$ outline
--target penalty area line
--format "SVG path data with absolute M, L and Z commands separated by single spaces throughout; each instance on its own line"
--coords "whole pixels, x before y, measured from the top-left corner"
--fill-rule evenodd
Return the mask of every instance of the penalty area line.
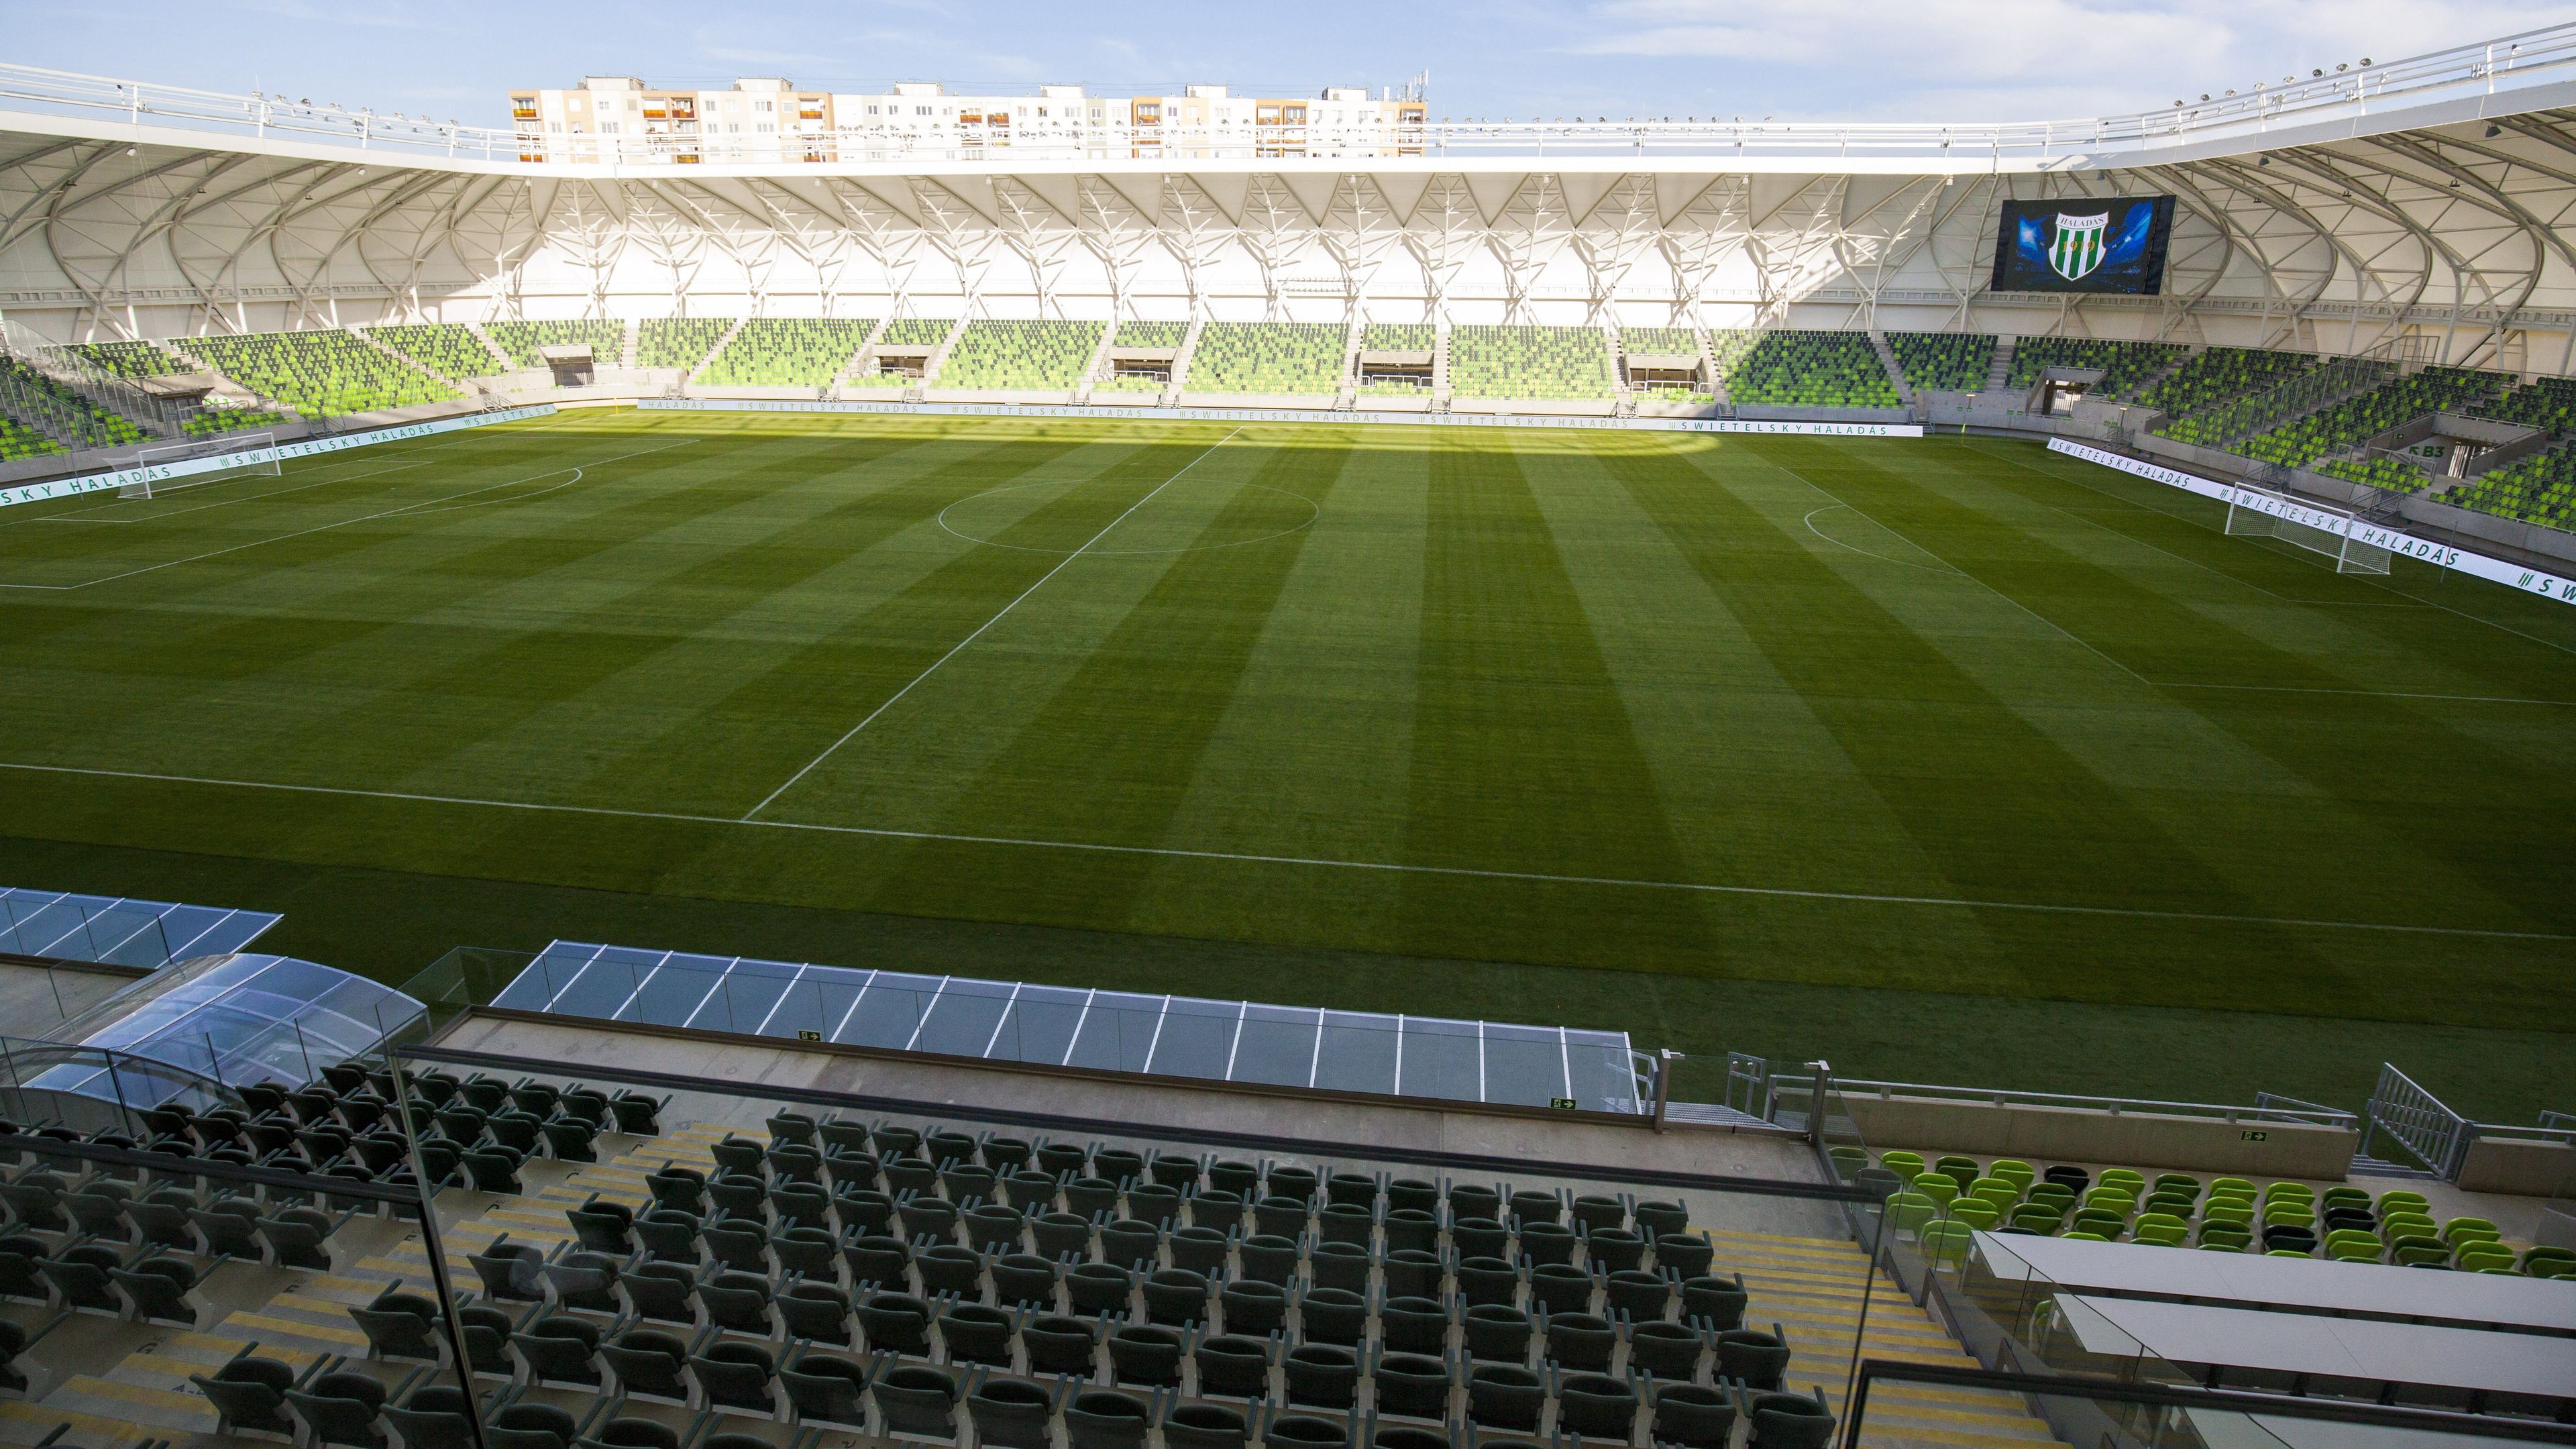
M 1674 881 L 1167 847 L 1157 847 L 830 824 L 598 806 L 588 806 L 72 766 L 0 761 L 1 770 L 494 809 L 887 839 L 1364 872 L 1826 902 L 2281 927 L 2557 943 L 2576 942 L 2576 935 L 2551 932 L 2052 903 Z

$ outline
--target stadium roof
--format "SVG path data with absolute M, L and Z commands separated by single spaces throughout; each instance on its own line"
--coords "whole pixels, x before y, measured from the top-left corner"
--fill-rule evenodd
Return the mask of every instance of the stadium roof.
M 190 1078 L 236 1087 L 261 1082 L 298 1086 L 317 1078 L 322 1068 L 364 1054 L 423 1018 L 422 1003 L 398 991 L 336 968 L 288 957 L 254 954 L 202 957 L 139 981 L 56 1029 L 53 1040 L 86 1049 L 21 1081 L 30 1089 L 73 1092 L 141 1107 L 176 1094 Z M 117 1063 L 135 1058 L 150 1066 L 134 1072 Z
M 2126 115 L 2001 123 L 1678 122 L 1433 122 L 1401 141 L 1406 154 L 1365 158 L 1281 156 L 1277 137 L 1237 142 L 1161 126 L 1151 150 L 1109 157 L 1097 146 L 1018 141 L 810 163 L 804 137 L 782 134 L 775 157 L 691 166 L 708 174 L 901 174 L 955 167 L 1010 173 L 1157 172 L 1238 163 L 1264 170 L 1456 169 L 1684 170 L 1837 171 L 1946 174 L 2096 170 L 2178 162 L 2377 135 L 2402 129 L 2576 104 L 2576 23 L 2485 41 Z M 518 132 L 7 64 L 0 67 L 0 128 L 339 161 L 361 151 L 381 163 L 427 169 L 600 176 L 669 175 L 668 136 L 585 136 L 602 160 L 524 162 Z M 758 142 L 727 137 L 728 150 Z
M 1638 1112 L 1637 1078 L 1626 1033 L 1340 1011 L 755 960 L 559 941 L 552 943 L 493 1000 L 496 1008 L 1020 1063 L 1278 1086 L 1540 1107 L 1571 1103 L 1590 1110 Z
M 189 958 L 241 951 L 282 918 L 273 914 L 183 904 L 0 887 L 0 952 L 47 959 L 92 962 L 155 969 Z

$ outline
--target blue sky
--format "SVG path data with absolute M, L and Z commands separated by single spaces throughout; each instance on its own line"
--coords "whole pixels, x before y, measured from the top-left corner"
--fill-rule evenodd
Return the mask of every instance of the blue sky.
M 436 5 L 357 0 L 0 0 L 1 58 L 18 63 L 229 91 L 253 89 L 497 126 L 509 86 L 573 84 L 583 72 L 635 73 L 659 84 L 724 84 L 737 74 L 786 74 L 801 84 L 871 89 L 898 78 L 1015 89 L 1040 80 L 1085 82 L 1103 90 L 1160 88 L 1204 79 L 1263 94 L 1304 93 L 1326 84 L 1394 85 L 1429 70 L 1433 115 L 1492 118 L 1571 115 L 1983 121 L 2082 116 L 2137 109 L 2368 55 L 2382 60 L 2576 19 L 2576 3 L 2514 4 L 2485 0 L 1878 0 L 1414 0 L 1408 4 L 1313 0 L 1288 5 L 1130 0 L 1113 6 L 990 0 L 788 0 L 756 6 L 641 0 L 579 5 L 452 0 Z

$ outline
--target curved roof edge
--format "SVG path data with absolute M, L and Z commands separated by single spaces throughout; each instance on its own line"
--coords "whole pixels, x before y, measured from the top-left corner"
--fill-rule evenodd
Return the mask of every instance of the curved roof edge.
M 1991 124 L 1771 123 L 1433 124 L 1365 137 L 1354 155 L 1280 156 L 1242 141 L 1201 141 L 1175 130 L 1060 146 L 1026 143 L 807 161 L 807 151 L 866 149 L 866 135 L 783 136 L 777 160 L 688 162 L 598 147 L 674 147 L 671 137 L 534 138 L 538 145 L 573 145 L 614 159 L 524 160 L 514 131 L 459 126 L 20 66 L 0 65 L 0 130 L 407 169 L 540 177 L 636 179 L 716 176 L 1099 174 L 1234 171 L 1341 173 L 1355 171 L 1785 172 L 1924 175 L 2099 171 L 2246 154 L 2576 105 L 2576 22 L 2173 108 L 2101 118 Z

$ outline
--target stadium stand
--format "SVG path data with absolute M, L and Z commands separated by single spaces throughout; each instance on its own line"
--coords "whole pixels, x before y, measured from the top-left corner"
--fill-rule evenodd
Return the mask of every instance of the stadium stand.
M 2576 379 L 2545 377 L 2514 388 L 2498 400 L 2473 406 L 2469 410 L 2473 415 L 2536 428 L 2556 436 L 2576 428 Z
M 200 337 L 188 344 L 228 378 L 309 418 L 347 415 L 455 399 L 460 393 L 344 331 L 328 330 Z
M 2212 1175 L 2057 1164 L 2040 1170 L 2024 1160 L 1896 1151 L 1880 1153 L 1877 1166 L 1903 1187 L 1888 1199 L 1890 1220 L 1900 1231 L 1926 1242 L 1959 1241 L 1939 1225 L 2212 1250 L 2576 1278 L 2576 1250 L 2508 1243 L 2489 1219 L 2461 1214 L 2437 1225 L 2425 1194 L 2406 1188 L 2372 1193 L 2357 1186 Z M 1864 1149 L 1838 1148 L 1836 1164 L 1850 1176 L 1869 1165 Z
M 2470 482 L 2440 494 L 2440 502 L 2562 531 L 2576 531 L 2576 443 L 2534 454 L 2493 469 Z
M 875 319 L 756 318 L 747 320 L 729 342 L 700 370 L 695 381 L 706 385 L 820 387 L 831 383 L 842 371 L 876 327 Z
M 539 348 L 589 346 L 596 362 L 615 365 L 622 356 L 625 342 L 625 324 L 613 320 L 504 321 L 484 324 L 484 332 L 521 368 L 535 369 L 546 365 Z
M 931 383 L 934 388 L 1064 390 L 1077 386 L 1103 338 L 1104 323 L 1056 320 L 981 320 L 967 323 Z
M 147 377 L 183 373 L 195 370 L 158 345 L 147 341 L 119 341 L 73 345 L 66 349 L 115 377 Z
M 2291 467 L 2304 466 L 2330 453 L 2346 450 L 2419 416 L 2494 398 L 2510 380 L 2505 375 L 2443 367 L 2428 367 L 2244 440 L 2236 449 L 2246 456 Z
M 180 426 L 184 435 L 193 438 L 217 436 L 231 432 L 272 427 L 280 420 L 276 415 L 261 409 L 212 405 L 203 407 L 187 416 Z
M 2067 337 L 2025 337 L 2018 340 L 2013 354 L 2009 385 L 2016 390 L 2027 390 L 2039 381 L 2045 369 L 2052 366 L 2101 369 L 2105 375 L 2099 387 L 2105 395 L 2123 396 L 2187 351 L 2178 344 Z
M 1867 334 L 1855 332 L 1776 331 L 1762 334 L 1726 376 L 1727 391 L 1732 402 L 1776 405 L 1884 408 L 1899 406 L 1901 399 Z
M 61 453 L 61 447 L 42 432 L 0 413 L 0 462 L 9 462 Z
M 367 336 L 390 347 L 432 373 L 453 380 L 501 375 L 508 368 L 465 325 L 450 323 L 375 326 L 364 329 Z
M 16 358 L 0 356 L 0 377 L 7 385 L 0 395 L 10 397 L 30 408 L 41 408 L 51 428 L 77 446 L 91 448 L 116 447 L 141 440 L 147 435 L 134 421 L 100 405 Z M 22 425 L 34 427 L 38 420 L 32 416 L 17 419 Z
M 645 368 L 693 370 L 700 366 L 733 324 L 731 319 L 690 317 L 644 320 L 639 326 L 635 365 Z
M 1265 1157 L 1260 1162 L 956 1129 L 925 1119 L 852 1120 L 776 1106 L 759 1137 L 674 1114 L 682 1100 L 538 1077 L 414 1070 L 419 1156 L 456 1215 L 440 1229 L 472 1391 L 509 1449 L 555 1442 L 650 1449 L 684 1442 L 651 1405 L 699 1415 L 686 1443 L 747 1449 L 701 1433 L 708 1417 L 950 1439 L 1135 1449 L 1166 1414 L 1174 1448 L 1239 1442 L 1247 1414 L 1279 1445 L 1351 1443 L 1355 1428 L 1423 1423 L 1483 1437 L 1540 1430 L 1720 1449 L 1742 1420 L 1768 1426 L 1747 1449 L 1812 1449 L 1831 1439 L 1833 1409 L 1799 1384 L 1840 1383 L 1861 1355 L 1969 1365 L 1959 1345 L 1898 1295 L 1870 1295 L 1871 1262 L 1849 1241 L 1705 1225 L 1684 1201 L 1393 1176 Z M 394 1080 L 378 1063 L 344 1062 L 303 1088 L 241 1087 L 242 1106 L 151 1109 L 140 1135 L 15 1127 L 0 1294 L 58 1316 L 2 1338 L 28 1396 L 12 1427 L 70 1423 L 91 1449 L 177 1434 L 382 1446 L 390 1429 L 408 1449 L 471 1443 L 466 1394 L 450 1385 L 442 1310 L 418 1232 L 291 1186 L 253 1186 L 223 1174 L 251 1165 L 348 1185 L 410 1181 Z M 2024 1407 L 1952 1394 L 1937 1412 L 1950 1444 L 2041 1444 Z M 70 1154 L 74 1144 L 162 1153 L 173 1165 L 136 1181 Z M 41 1342 L 80 1308 L 97 1310 L 69 1358 Z
M 956 327 L 955 319 L 911 317 L 895 319 L 887 324 L 878 344 L 880 348 L 933 348 L 941 344 Z
M 1364 324 L 1361 345 L 1365 351 L 1432 352 L 1438 349 L 1437 325 L 1430 323 L 1371 323 Z
M 1347 329 L 1340 324 L 1244 323 L 1209 322 L 1203 330 L 1182 384 L 1189 391 L 1293 395 L 1330 394 L 1340 386 Z
M 2429 486 L 2432 481 L 2430 473 L 2419 464 L 2389 455 L 2383 454 L 2359 459 L 2324 459 L 2315 464 L 2315 472 L 2349 481 L 2396 492 L 2414 492 Z
M 1178 348 L 1185 342 L 1189 323 L 1176 321 L 1149 321 L 1129 319 L 1118 323 L 1113 339 L 1115 345 L 1140 348 Z
M 2179 418 L 2224 401 L 2263 391 L 2316 366 L 2314 355 L 2265 349 L 2211 347 L 2193 356 L 2143 390 L 2135 401 Z
M 1910 387 L 1920 390 L 1968 391 L 1982 388 L 1991 367 L 1996 338 L 1982 334 L 1889 332 L 1886 339 Z
M 1700 349 L 1696 334 L 1687 328 L 1663 327 L 1623 327 L 1618 334 L 1622 353 L 1665 355 L 1696 355 Z
M 1094 384 L 1094 392 L 1108 392 L 1158 394 L 1165 390 L 1168 383 L 1149 376 L 1131 375 L 1121 375 L 1102 379 Z
M 1610 355 L 1604 336 L 1597 328 L 1529 326 L 1462 326 L 1451 329 L 1449 349 L 1449 385 L 1453 396 L 1545 400 L 1586 400 L 1610 398 L 1614 392 Z

